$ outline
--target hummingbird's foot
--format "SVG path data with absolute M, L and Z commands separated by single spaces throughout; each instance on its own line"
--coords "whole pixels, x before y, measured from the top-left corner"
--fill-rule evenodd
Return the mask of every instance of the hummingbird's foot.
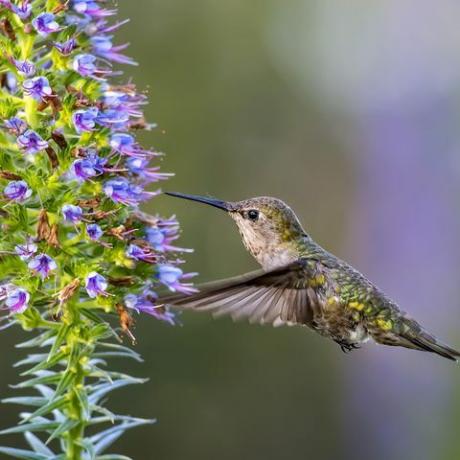
M 347 354 L 348 353 L 352 351 L 360 348 L 360 346 L 354 343 L 350 343 L 346 342 L 336 341 L 340 346 L 342 351 L 343 352 Z

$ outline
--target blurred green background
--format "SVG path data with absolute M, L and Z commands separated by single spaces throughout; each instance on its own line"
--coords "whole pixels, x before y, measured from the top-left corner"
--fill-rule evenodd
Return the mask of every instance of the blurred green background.
M 158 128 L 141 136 L 144 144 L 166 152 L 162 170 L 177 173 L 163 188 L 236 200 L 259 195 L 279 196 L 295 209 L 309 233 L 324 247 L 355 265 L 434 332 L 460 348 L 459 188 L 460 162 L 458 132 L 460 109 L 460 7 L 455 1 L 283 0 L 250 1 L 246 0 L 120 0 L 120 17 L 132 20 L 117 33 L 117 43 L 131 42 L 129 53 L 141 65 L 124 70 L 141 89 L 148 89 L 150 103 L 146 111 L 149 120 L 158 123 Z M 170 328 L 148 317 L 139 317 L 135 333 L 145 364 L 115 363 L 119 368 L 152 379 L 144 386 L 119 391 L 109 402 L 120 412 L 159 419 L 157 424 L 132 431 L 118 441 L 119 452 L 145 460 L 220 459 L 460 459 L 460 369 L 447 361 L 422 353 L 367 345 L 361 350 L 345 356 L 337 346 L 302 328 L 264 328 L 187 313 L 182 315 L 183 327 Z M 196 249 L 187 259 L 186 271 L 199 271 L 199 282 L 250 271 L 257 266 L 243 248 L 231 219 L 214 209 L 160 195 L 145 207 L 150 212 L 178 216 L 184 233 L 179 245 Z M 12 329 L 2 333 L 0 395 L 11 395 L 6 384 L 18 381 L 11 364 L 23 355 L 13 347 L 22 333 Z M 1 407 L 1 426 L 15 424 L 15 407 Z

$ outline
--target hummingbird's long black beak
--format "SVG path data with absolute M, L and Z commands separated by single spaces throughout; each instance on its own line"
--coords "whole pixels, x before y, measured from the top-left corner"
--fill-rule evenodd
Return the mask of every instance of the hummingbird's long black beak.
M 226 211 L 231 211 L 232 207 L 230 203 L 220 200 L 213 198 L 195 195 L 185 194 L 177 192 L 163 192 L 166 194 L 172 196 L 207 204 Z

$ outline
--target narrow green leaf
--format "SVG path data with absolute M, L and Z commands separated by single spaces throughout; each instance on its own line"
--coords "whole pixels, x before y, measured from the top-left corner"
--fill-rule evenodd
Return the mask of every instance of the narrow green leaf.
M 71 328 L 71 326 L 67 324 L 62 324 L 51 348 L 48 356 L 47 359 L 48 363 L 54 357 L 57 351 L 62 344 L 64 340 L 67 336 Z
M 15 397 L 5 398 L 1 400 L 2 403 L 7 404 L 17 404 L 24 405 L 37 406 L 37 407 L 41 406 L 47 402 L 47 399 L 39 396 L 25 396 L 21 397 Z
M 123 422 L 116 426 L 103 431 L 91 437 L 90 440 L 94 445 L 94 450 L 97 455 L 102 452 L 119 438 L 126 430 L 139 426 L 147 424 L 152 424 L 156 422 L 156 420 L 136 419 L 135 421 L 129 422 Z
M 51 368 L 62 360 L 67 356 L 67 354 L 63 352 L 58 352 L 60 353 L 55 354 L 53 358 L 51 360 L 47 361 L 47 355 L 45 355 L 45 358 L 38 364 L 32 368 L 22 373 L 21 372 L 21 376 L 24 376 L 32 374 L 40 370 Z
M 138 362 L 142 363 L 143 359 L 138 354 L 130 353 L 119 351 L 110 351 L 106 352 L 97 352 L 92 355 L 96 358 L 100 358 L 119 357 L 130 358 L 135 360 Z
M 76 375 L 72 370 L 67 370 L 62 376 L 56 388 L 55 392 L 52 399 L 56 399 L 58 397 L 70 387 L 75 379 Z
M 31 414 L 20 422 L 20 424 L 22 424 L 31 420 L 36 417 L 44 415 L 50 412 L 55 409 L 58 409 L 62 407 L 66 404 L 67 400 L 68 399 L 64 396 L 63 396 L 56 399 L 41 407 L 36 411 Z
M 61 377 L 58 373 L 52 372 L 43 375 L 39 377 L 35 377 L 31 379 L 24 381 L 14 385 L 10 385 L 11 388 L 16 389 L 33 387 L 39 384 L 56 384 L 60 381 Z M 48 372 L 47 370 L 42 372 Z
M 91 404 L 97 404 L 105 395 L 114 390 L 120 388 L 133 384 L 140 384 L 145 383 L 148 379 L 131 378 L 127 379 L 120 379 L 115 381 L 101 384 L 95 386 L 88 399 Z
M 27 460 L 49 460 L 49 456 L 41 454 L 36 453 L 32 451 L 20 449 L 4 447 L 0 447 L 0 452 L 11 457 Z
M 134 460 L 130 457 L 124 456 L 125 455 L 111 454 L 106 454 L 104 455 L 98 456 L 94 459 L 97 460 Z
M 32 364 L 39 363 L 46 359 L 47 355 L 48 354 L 29 354 L 26 358 L 17 362 L 12 366 L 15 367 L 20 367 L 20 366 Z
M 68 419 L 59 425 L 53 432 L 47 440 L 45 444 L 49 444 L 53 439 L 60 437 L 63 433 L 67 432 L 76 426 L 80 423 L 78 420 L 74 420 Z
M 35 422 L 16 426 L 0 431 L 0 435 L 25 432 L 28 431 L 32 432 L 37 431 L 46 431 L 55 430 L 59 426 L 59 422 Z
M 41 345 L 54 335 L 54 331 L 46 331 L 37 336 L 32 339 L 29 340 L 15 345 L 16 348 L 34 348 Z
M 26 440 L 32 449 L 38 454 L 46 455 L 47 457 L 48 458 L 55 455 L 37 436 L 30 432 L 26 432 L 24 436 Z

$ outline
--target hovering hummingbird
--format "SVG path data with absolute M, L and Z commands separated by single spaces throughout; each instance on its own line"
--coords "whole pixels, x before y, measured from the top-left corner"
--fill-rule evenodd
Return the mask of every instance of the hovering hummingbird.
M 236 223 L 246 248 L 261 266 L 262 270 L 241 276 L 202 285 L 199 292 L 191 295 L 175 294 L 159 299 L 160 303 L 186 309 L 212 312 L 214 316 L 229 315 L 235 320 L 248 319 L 250 323 L 281 325 L 298 325 L 307 326 L 322 335 L 333 340 L 346 352 L 353 350 L 371 338 L 379 344 L 404 347 L 434 353 L 454 361 L 460 356 L 460 352 L 449 347 L 427 332 L 413 319 L 400 310 L 397 304 L 388 297 L 362 274 L 318 245 L 305 231 L 292 209 L 279 199 L 268 197 L 260 197 L 234 202 L 229 202 L 207 197 L 171 192 L 167 192 L 168 195 L 211 205 L 228 213 Z

